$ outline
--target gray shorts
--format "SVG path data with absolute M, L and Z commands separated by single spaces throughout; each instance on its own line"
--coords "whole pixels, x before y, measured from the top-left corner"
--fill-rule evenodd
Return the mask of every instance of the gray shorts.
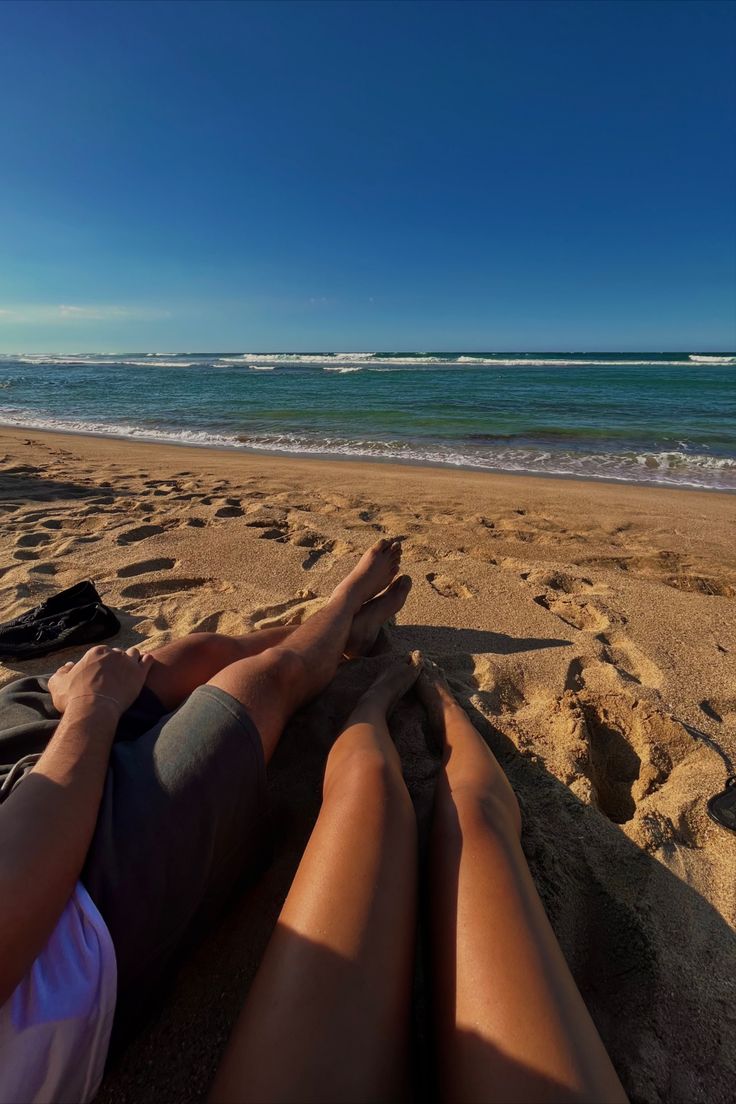
M 167 713 L 156 696 L 146 688 L 121 720 L 111 754 L 97 824 L 82 877 L 111 934 L 117 957 L 119 1002 L 130 1005 L 149 996 L 176 955 L 220 911 L 235 888 L 261 866 L 268 851 L 264 756 L 258 731 L 243 706 L 223 690 L 202 685 L 174 713 Z M 23 678 L 0 690 L 0 763 L 7 764 L 44 749 L 61 719 L 51 703 L 46 678 Z

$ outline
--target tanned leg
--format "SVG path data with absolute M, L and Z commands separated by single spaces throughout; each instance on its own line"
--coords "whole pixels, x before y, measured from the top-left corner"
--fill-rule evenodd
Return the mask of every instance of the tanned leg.
M 345 580 L 336 587 L 326 605 L 292 633 L 286 641 L 256 656 L 239 660 L 220 670 L 208 683 L 225 691 L 244 705 L 260 733 L 266 761 L 270 759 L 286 723 L 295 711 L 327 686 L 334 676 L 346 650 L 354 619 L 363 605 L 387 587 L 397 573 L 401 555 L 400 543 L 382 539 L 367 551 Z
M 232 636 L 216 633 L 193 633 L 153 651 L 154 660 L 146 683 L 168 710 L 176 709 L 197 687 L 206 683 L 224 668 L 240 660 L 255 656 L 284 643 L 296 632 L 299 626 L 291 625 L 258 630 L 244 635 Z M 382 624 L 399 611 L 407 596 L 412 583 L 406 575 L 395 580 L 388 588 L 364 605 L 353 620 L 345 651 L 346 658 L 356 658 L 368 652 L 373 645 Z
M 417 858 L 415 817 L 386 721 L 387 713 L 416 679 L 418 667 L 410 658 L 394 663 L 361 699 L 331 751 L 326 767 L 323 806 L 273 935 L 232 1036 L 211 1095 L 212 1102 L 340 1103 L 399 1100 L 406 1090 L 409 1017 L 415 924 Z
M 437 786 L 431 850 L 432 951 L 435 1016 L 442 1099 L 447 1101 L 543 1104 L 547 1102 L 622 1102 L 625 1095 L 560 949 L 534 885 L 520 844 L 521 822 L 517 800 L 496 759 L 453 696 L 439 670 L 427 664 L 416 686 L 445 751 Z

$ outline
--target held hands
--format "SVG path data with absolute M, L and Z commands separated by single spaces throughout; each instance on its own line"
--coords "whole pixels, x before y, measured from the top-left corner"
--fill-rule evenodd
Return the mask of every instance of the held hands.
M 97 646 L 87 651 L 79 661 L 66 663 L 49 679 L 48 686 L 54 707 L 59 713 L 63 713 L 72 701 L 84 699 L 91 704 L 95 701 L 112 709 L 116 709 L 119 717 L 136 700 L 143 686 L 151 666 L 153 657 L 149 654 L 141 656 L 137 648 L 131 647 L 125 652 L 119 649 Z

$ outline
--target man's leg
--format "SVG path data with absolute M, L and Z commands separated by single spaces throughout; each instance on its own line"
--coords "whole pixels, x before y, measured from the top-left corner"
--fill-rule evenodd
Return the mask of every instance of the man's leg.
M 208 682 L 219 672 L 239 660 L 253 657 L 284 643 L 299 629 L 298 624 L 258 630 L 244 635 L 232 636 L 216 633 L 193 633 L 153 651 L 154 661 L 146 683 L 168 711 L 175 709 L 198 687 Z M 353 620 L 345 652 L 347 658 L 355 658 L 368 652 L 373 644 L 382 624 L 399 611 L 407 596 L 412 582 L 406 575 L 394 581 L 385 591 L 363 605 Z
M 520 844 L 521 822 L 517 800 L 498 762 L 451 693 L 437 668 L 427 668 L 416 685 L 444 745 L 443 767 L 437 781 L 431 855 L 431 898 L 433 987 L 442 1101 L 556 1104 L 626 1102 L 623 1090 L 565 961 L 535 887 Z
M 327 686 L 334 676 L 346 650 L 354 619 L 363 605 L 388 586 L 396 574 L 401 559 L 401 545 L 397 542 L 381 540 L 366 552 L 344 581 L 336 587 L 327 605 L 293 632 L 286 641 L 256 656 L 238 660 L 217 673 L 207 684 L 226 692 L 244 706 L 260 734 L 266 761 L 270 759 L 286 723 L 293 713 Z
M 396 662 L 363 696 L 331 751 L 326 767 L 323 806 L 273 935 L 232 1036 L 212 1092 L 213 1102 L 354 1102 L 398 1100 L 405 1095 L 417 880 L 416 823 L 397 753 L 387 728 L 386 715 L 416 679 L 417 666 L 405 660 Z
M 268 839 L 265 787 L 265 764 L 291 711 L 330 680 L 342 655 L 355 613 L 377 592 L 387 587 L 399 566 L 400 546 L 384 542 L 370 550 L 332 596 L 326 607 L 292 633 L 286 641 L 256 656 L 238 659 L 190 695 L 181 707 L 137 738 L 115 741 L 99 816 L 83 879 L 108 926 L 117 952 L 120 1020 L 125 1022 L 158 983 L 166 966 L 219 910 L 242 878 L 255 872 Z

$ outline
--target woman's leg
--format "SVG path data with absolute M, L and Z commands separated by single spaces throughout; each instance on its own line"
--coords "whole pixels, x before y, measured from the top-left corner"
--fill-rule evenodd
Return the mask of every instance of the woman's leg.
M 565 961 L 537 893 L 520 844 L 521 820 L 516 797 L 494 756 L 451 693 L 438 669 L 426 665 L 417 686 L 432 721 L 443 737 L 443 766 L 436 791 L 432 843 L 432 943 L 434 998 L 442 1100 L 470 1102 L 611 1102 L 625 1101 L 626 1097 Z
M 399 660 L 362 697 L 327 759 L 322 809 L 271 940 L 230 1041 L 211 1094 L 212 1101 L 303 1102 L 391 1101 L 400 1097 L 405 1087 L 409 1013 L 415 927 L 416 869 L 416 827 L 413 808 L 402 777 L 399 758 L 388 731 L 386 715 L 416 679 L 418 669 L 414 661 Z

